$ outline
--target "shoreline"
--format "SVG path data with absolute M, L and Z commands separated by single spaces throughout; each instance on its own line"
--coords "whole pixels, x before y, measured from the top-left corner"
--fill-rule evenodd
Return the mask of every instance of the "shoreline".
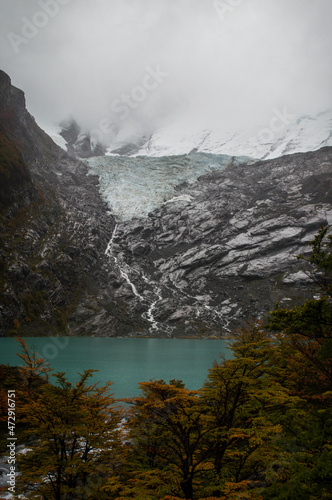
M 24 335 L 20 336 L 1 336 L 0 339 L 10 338 L 14 339 L 19 338 L 27 339 L 40 338 L 65 338 L 69 339 L 74 338 L 85 339 L 83 338 L 114 339 L 140 339 L 173 340 L 179 339 L 184 340 L 226 340 L 230 339 L 230 336 L 226 334 L 226 335 L 218 337 L 216 336 L 204 336 L 206 337 L 190 335 L 192 336 L 171 336 L 173 337 L 165 336 L 139 335 L 127 336 L 115 336 L 93 335 L 89 336 L 69 335 L 40 335 L 28 336 Z

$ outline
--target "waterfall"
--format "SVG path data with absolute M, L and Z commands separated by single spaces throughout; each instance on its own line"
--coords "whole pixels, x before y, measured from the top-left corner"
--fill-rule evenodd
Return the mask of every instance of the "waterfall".
M 120 274 L 125 280 L 131 288 L 135 296 L 139 298 L 139 299 L 143 301 L 144 300 L 143 296 L 138 293 L 136 286 L 132 282 L 129 277 L 127 273 L 125 272 L 119 263 L 117 258 L 112 251 L 113 243 L 115 236 L 117 230 L 118 224 L 116 224 L 114 229 L 110 240 L 107 246 L 105 253 L 107 256 L 113 258 L 113 259 L 119 270 Z
M 105 251 L 105 255 L 113 259 L 118 269 L 120 274 L 132 289 L 133 293 L 140 301 L 145 302 L 146 299 L 139 293 L 135 285 L 131 280 L 128 274 L 120 263 L 119 260 L 113 252 L 113 244 L 116 233 L 119 224 L 116 223 L 110 240 Z M 147 320 L 151 325 L 150 330 L 158 330 L 158 324 L 154 317 L 153 312 L 156 305 L 162 298 L 161 291 L 158 286 L 156 293 L 158 298 L 151 303 L 147 311 L 142 314 L 142 317 Z M 156 284 L 147 279 L 147 278 L 143 273 L 142 277 L 145 282 L 155 287 Z
M 153 330 L 157 330 L 158 328 L 158 323 L 155 319 L 153 314 L 153 310 L 154 310 L 157 303 L 162 300 L 161 290 L 158 286 L 156 290 L 157 299 L 152 302 L 151 302 L 150 306 L 148 310 L 145 314 L 146 319 L 151 323 L 150 331 Z M 153 286 L 155 290 L 156 284 L 156 283 L 150 280 L 143 274 L 142 273 L 142 277 L 145 282 Z

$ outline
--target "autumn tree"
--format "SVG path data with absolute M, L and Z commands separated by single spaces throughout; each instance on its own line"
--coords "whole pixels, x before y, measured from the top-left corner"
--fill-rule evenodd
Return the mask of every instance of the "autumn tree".
M 168 385 L 163 379 L 139 384 L 142 391 L 142 396 L 135 399 L 134 407 L 131 412 L 128 425 L 130 445 L 128 455 L 127 474 L 123 476 L 122 483 L 126 483 L 121 489 L 115 481 L 109 481 L 108 488 L 109 493 L 117 491 L 119 498 L 163 498 L 167 495 L 189 499 L 194 498 L 195 480 L 199 481 L 201 475 L 204 471 L 204 463 L 211 453 L 207 436 L 209 430 L 204 424 L 204 413 L 197 391 L 191 391 L 186 389 L 181 381 L 171 381 Z
M 47 362 L 36 353 L 30 349 L 24 339 L 16 338 L 21 347 L 21 351 L 18 355 L 25 364 L 17 367 L 0 365 L 0 428 L 3 426 L 1 422 L 7 422 L 8 418 L 8 398 L 7 393 L 8 389 L 15 390 L 16 400 L 16 406 L 15 410 L 16 414 L 16 419 L 15 436 L 17 440 L 17 444 L 24 442 L 24 430 L 28 426 L 23 423 L 24 415 L 23 407 L 29 402 L 33 392 L 38 392 L 42 386 L 46 383 L 51 368 Z M 0 445 L 2 448 L 5 440 L 0 438 Z
M 17 354 L 25 364 L 20 368 L 21 377 L 23 382 L 23 387 L 29 394 L 31 390 L 34 382 L 39 384 L 41 378 L 48 382 L 49 374 L 52 370 L 52 369 L 47 361 L 43 358 L 37 354 L 37 352 L 29 348 L 26 342 L 23 338 L 16 337 L 16 341 L 20 344 L 21 352 Z
M 299 258 L 306 264 L 305 271 L 311 278 L 315 296 L 300 306 L 288 309 L 278 307 L 269 314 L 269 328 L 275 332 L 278 345 L 274 355 L 274 364 L 277 369 L 276 376 L 295 395 L 301 398 L 301 404 L 297 416 L 285 423 L 283 427 L 284 442 L 288 460 L 280 477 L 276 477 L 275 485 L 267 492 L 267 498 L 293 499 L 332 498 L 332 324 L 332 236 L 329 232 L 331 228 L 327 227 L 320 230 L 311 243 L 311 252 L 309 256 Z
M 223 498 L 229 500 L 243 495 L 247 498 L 260 498 L 260 491 L 254 488 L 262 470 L 266 471 L 277 458 L 280 451 L 278 440 L 281 433 L 280 417 L 287 413 L 292 414 L 297 412 L 298 398 L 290 396 L 287 390 L 274 378 L 271 354 L 274 350 L 274 342 L 270 334 L 263 330 L 261 323 L 253 323 L 232 334 L 230 345 L 235 357 L 215 363 L 202 390 L 198 391 L 188 391 L 179 380 L 168 384 L 161 380 L 141 383 L 142 397 L 136 398 L 128 425 L 129 432 L 126 463 L 117 479 L 111 479 L 106 487 L 111 498 L 163 499 L 170 498 Z
M 19 480 L 19 490 L 27 498 L 39 498 L 59 500 L 78 498 L 86 499 L 101 498 L 101 478 L 111 473 L 116 460 L 119 444 L 119 416 L 114 406 L 115 402 L 109 391 L 110 383 L 103 387 L 87 384 L 94 370 L 86 370 L 80 377 L 79 382 L 74 385 L 69 382 L 64 373 L 56 373 L 54 384 L 45 384 L 39 393 L 32 393 L 30 401 L 24 409 L 29 429 L 29 435 L 36 437 L 31 450 L 20 456 L 18 465 L 21 473 Z
M 274 349 L 273 340 L 259 322 L 254 322 L 231 334 L 230 345 L 234 358 L 215 363 L 202 390 L 202 398 L 206 406 L 205 423 L 213 431 L 209 435 L 214 444 L 213 466 L 210 476 L 210 486 L 206 491 L 219 498 L 236 498 L 241 493 L 247 492 L 245 498 L 258 498 L 258 493 L 254 488 L 256 483 L 261 477 L 261 471 L 266 469 L 278 454 L 277 438 L 280 433 L 279 419 L 282 413 L 295 411 L 297 399 L 289 396 L 288 391 L 272 376 L 271 355 Z M 251 492 L 246 491 L 250 486 Z

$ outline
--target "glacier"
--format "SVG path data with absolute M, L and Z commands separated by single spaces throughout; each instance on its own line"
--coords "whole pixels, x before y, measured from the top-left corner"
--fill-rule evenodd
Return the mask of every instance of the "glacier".
M 228 164 L 239 164 L 256 160 L 274 159 L 284 155 L 317 150 L 325 146 L 332 146 L 332 110 L 328 110 L 313 116 L 306 115 L 282 121 L 278 110 L 274 110 L 275 116 L 264 126 L 232 132 L 224 132 L 216 127 L 212 129 L 202 128 L 195 122 L 184 118 L 154 132 L 148 140 L 142 136 L 134 138 L 130 134 L 127 138 L 128 143 L 137 145 L 136 151 L 129 155 L 114 154 L 114 142 L 105 156 L 96 156 L 84 160 L 89 167 L 89 173 L 98 175 L 100 183 L 100 192 L 103 199 L 108 205 L 112 213 L 119 221 L 123 221 L 146 216 L 165 202 L 179 201 L 177 194 L 177 187 L 184 183 L 192 183 L 202 175 L 215 170 L 223 170 Z M 53 126 L 47 130 L 55 142 L 65 149 L 65 141 Z M 122 149 L 126 150 L 124 132 L 120 130 Z M 276 122 L 278 127 L 273 126 Z
M 203 127 L 196 122 L 185 117 L 172 122 L 167 126 L 155 130 L 148 139 L 140 128 L 136 133 L 121 128 L 106 152 L 109 156 L 125 156 L 138 157 L 143 156 L 156 157 L 185 155 L 194 152 L 236 156 L 245 156 L 258 159 L 274 159 L 287 154 L 315 151 L 325 146 L 332 146 L 332 108 L 314 115 L 305 115 L 296 117 L 284 123 L 279 119 L 278 127 L 271 126 L 271 122 L 276 122 L 280 113 L 276 110 L 277 116 L 272 113 L 270 122 L 254 127 L 248 127 L 242 130 L 225 131 L 225 123 L 221 129 L 217 124 L 210 128 Z M 66 150 L 66 142 L 60 134 L 61 126 L 41 126 L 57 144 Z
M 194 150 L 203 153 L 225 154 L 236 156 L 246 156 L 259 159 L 274 159 L 284 155 L 317 150 L 325 146 L 332 146 L 332 110 L 328 110 L 313 116 L 305 115 L 300 117 L 296 117 L 288 123 L 284 123 L 279 119 L 278 129 L 267 123 L 261 127 L 248 128 L 239 131 L 227 132 L 216 127 L 209 129 L 200 127 L 185 120 L 173 123 L 167 127 L 156 131 L 149 140 L 137 151 L 136 155 L 163 156 L 181 154 L 187 154 Z
M 149 213 L 163 204 L 180 201 L 176 195 L 177 187 L 186 183 L 192 183 L 203 174 L 218 170 L 222 171 L 229 165 L 237 165 L 250 161 L 249 157 L 232 157 L 228 155 L 216 155 L 205 153 L 192 153 L 188 155 L 173 156 L 156 158 L 150 157 L 128 157 L 114 156 L 94 157 L 83 160 L 89 167 L 90 174 L 99 176 L 100 192 L 103 199 L 108 205 L 111 212 L 119 221 L 129 220 L 135 218 L 147 217 Z

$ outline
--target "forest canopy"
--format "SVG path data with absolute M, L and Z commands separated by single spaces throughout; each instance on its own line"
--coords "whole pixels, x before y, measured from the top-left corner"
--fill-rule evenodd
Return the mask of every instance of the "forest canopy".
M 15 370 L 2 366 L 1 411 L 4 419 L 4 398 L 7 385 L 14 381 L 18 396 L 18 418 L 24 425 L 24 440 L 29 450 L 18 458 L 18 466 L 21 473 L 17 482 L 17 492 L 34 499 L 112 499 L 163 500 L 196 499 L 275 499 L 304 500 L 332 498 L 332 337 L 332 236 L 327 226 L 319 232 L 311 243 L 311 254 L 299 257 L 305 272 L 312 278 L 313 298 L 291 309 L 276 306 L 265 322 L 251 321 L 230 335 L 229 345 L 234 357 L 230 359 L 221 359 L 212 366 L 203 387 L 196 391 L 188 390 L 180 380 L 152 380 L 140 383 L 141 395 L 128 401 L 125 407 L 112 397 L 110 383 L 103 387 L 90 384 L 91 370 L 83 372 L 78 383 L 71 385 L 64 372 L 52 375 L 53 382 L 49 384 L 51 368 L 28 348 L 23 340 L 19 340 L 24 367 Z

